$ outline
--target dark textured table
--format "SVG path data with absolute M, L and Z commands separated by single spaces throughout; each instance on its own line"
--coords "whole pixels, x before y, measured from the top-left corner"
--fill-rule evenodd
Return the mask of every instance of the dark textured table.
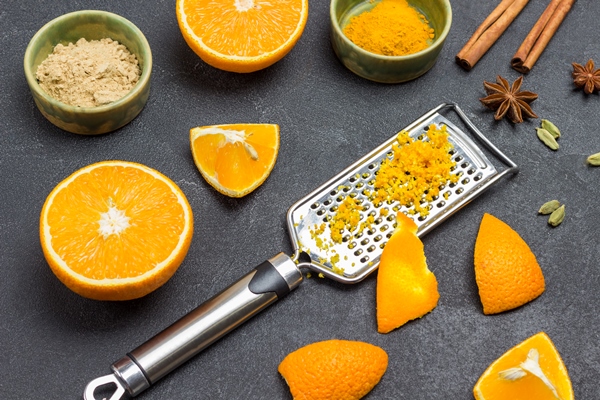
M 386 335 L 377 334 L 375 318 L 376 274 L 355 285 L 344 285 L 324 279 L 309 278 L 293 293 L 224 338 L 138 397 L 146 399 L 291 399 L 288 389 L 276 368 L 286 354 L 311 342 L 334 338 L 366 341 L 382 347 L 389 355 L 389 369 L 367 399 L 472 399 L 472 387 L 485 368 L 506 350 L 539 331 L 545 331 L 555 343 L 569 371 L 577 399 L 600 399 L 599 301 L 600 217 L 599 194 L 600 170 L 585 165 L 587 155 L 600 151 L 600 98 L 575 89 L 571 79 L 571 62 L 585 63 L 590 57 L 600 62 L 599 1 L 579 0 L 529 75 L 525 77 L 523 88 L 540 94 L 532 108 L 541 117 L 555 122 L 561 129 L 560 150 L 552 152 L 535 137 L 536 119 L 515 125 L 505 120 L 497 122 L 478 100 L 485 95 L 482 80 L 493 81 L 498 73 L 512 81 L 520 75 L 509 67 L 510 59 L 548 1 L 532 1 L 472 71 L 466 73 L 454 61 L 454 56 L 497 1 L 452 0 L 454 22 L 439 61 L 427 74 L 407 84 L 380 85 L 355 76 L 336 59 L 329 41 L 329 2 L 311 0 L 305 33 L 290 54 L 271 68 L 244 76 L 220 71 L 203 63 L 185 44 L 176 22 L 174 1 L 79 1 L 50 2 L 5 0 L 0 10 L 0 187 L 0 399 L 79 399 L 88 380 L 109 373 L 110 364 L 249 271 L 252 267 L 281 251 L 291 253 L 284 213 L 295 201 L 433 107 L 443 102 L 458 102 L 475 124 L 521 168 L 515 177 L 504 179 L 423 239 L 428 262 L 439 283 L 440 300 L 433 312 Z M 111 158 L 141 162 L 169 176 L 185 191 L 194 212 L 195 231 L 189 253 L 175 276 L 157 291 L 139 300 L 113 303 L 87 300 L 71 292 L 55 278 L 42 255 L 38 233 L 39 214 L 46 196 L 57 183 L 82 166 Z M 49 123 L 35 107 L 23 74 L 22 61 L 27 42 L 44 23 L 62 14 L 81 9 L 100 9 L 115 12 L 132 21 L 144 32 L 152 48 L 154 65 L 150 98 L 144 110 L 132 123 L 110 134 L 89 138 L 62 131 Z M 189 148 L 189 129 L 195 126 L 238 122 L 278 123 L 281 128 L 281 146 L 274 172 L 260 188 L 243 199 L 226 198 L 206 184 L 194 165 Z M 473 248 L 481 216 L 488 211 L 516 228 L 536 254 L 546 280 L 546 291 L 536 300 L 516 310 L 493 316 L 483 316 L 473 272 Z M 543 202 L 555 198 L 566 204 L 567 216 L 561 226 L 552 229 L 536 211 Z

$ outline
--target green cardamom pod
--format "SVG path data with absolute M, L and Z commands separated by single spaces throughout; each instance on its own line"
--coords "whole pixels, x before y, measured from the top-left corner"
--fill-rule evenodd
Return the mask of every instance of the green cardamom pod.
M 543 204 L 540 208 L 538 212 L 545 215 L 550 214 L 560 207 L 560 202 L 557 200 L 552 200 Z
M 538 138 L 543 142 L 546 146 L 555 151 L 558 150 L 559 146 L 555 139 L 546 129 L 540 128 L 536 128 Z
M 551 214 L 548 220 L 548 222 L 551 226 L 555 227 L 561 224 L 564 219 L 565 215 L 565 205 L 562 205 L 562 206 L 558 208 L 554 211 Z
M 587 163 L 592 166 L 600 166 L 600 153 L 596 153 L 591 155 L 587 158 Z
M 541 127 L 546 130 L 556 139 L 560 137 L 561 135 L 560 131 L 556 126 L 556 125 L 549 121 L 545 119 L 541 119 Z

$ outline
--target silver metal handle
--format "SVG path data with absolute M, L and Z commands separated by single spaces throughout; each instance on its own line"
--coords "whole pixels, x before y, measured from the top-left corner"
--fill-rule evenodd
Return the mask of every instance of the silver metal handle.
M 110 383 L 116 384 L 118 390 L 123 387 L 130 396 L 136 396 L 160 379 L 211 344 L 243 323 L 297 287 L 302 282 L 302 274 L 292 259 L 285 254 L 280 253 L 257 267 L 232 285 L 201 305 L 161 332 L 116 362 L 111 367 L 114 376 L 109 375 Z M 96 387 L 87 388 L 83 398 L 91 400 Z

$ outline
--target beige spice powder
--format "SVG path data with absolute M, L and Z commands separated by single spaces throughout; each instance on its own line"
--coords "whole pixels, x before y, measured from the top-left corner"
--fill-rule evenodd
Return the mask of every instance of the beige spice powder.
M 93 107 L 107 104 L 120 99 L 130 92 L 138 81 L 141 73 L 136 56 L 130 53 L 125 46 L 109 38 L 88 41 L 83 37 L 74 44 L 70 42 L 67 46 L 60 44 L 56 45 L 53 51 L 39 66 L 36 72 L 36 76 L 40 85 L 44 91 L 57 100 L 70 105 L 84 107 Z

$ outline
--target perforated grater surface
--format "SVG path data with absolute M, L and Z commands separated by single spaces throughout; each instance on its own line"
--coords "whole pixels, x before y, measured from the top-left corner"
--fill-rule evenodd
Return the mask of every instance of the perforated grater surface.
M 317 271 L 335 280 L 346 283 L 358 282 L 376 269 L 385 244 L 395 230 L 395 213 L 409 211 L 406 207 L 391 203 L 375 207 L 364 193 L 365 189 L 373 188 L 373 179 L 384 159 L 393 157 L 392 145 L 397 138 L 393 137 L 353 164 L 292 206 L 287 213 L 287 223 L 295 251 L 292 257 L 280 253 L 259 265 L 235 283 L 205 302 L 170 326 L 112 364 L 112 373 L 92 380 L 85 388 L 84 400 L 93 400 L 98 387 L 112 386 L 113 393 L 108 400 L 119 400 L 125 395 L 137 396 L 171 371 L 238 326 L 296 288 L 303 280 L 301 269 L 306 268 Z M 518 170 L 516 165 L 487 140 L 455 104 L 442 104 L 429 112 L 404 129 L 413 137 L 427 141 L 427 129 L 431 124 L 446 125 L 450 141 L 454 148 L 451 153 L 456 165 L 453 173 L 461 175 L 459 181 L 442 188 L 440 196 L 428 204 L 429 214 L 425 217 L 415 217 L 419 237 L 425 234 L 507 174 Z M 376 218 L 372 228 L 359 234 L 346 234 L 340 244 L 333 244 L 326 250 L 320 249 L 310 231 L 329 220 L 346 196 L 354 196 L 363 203 L 362 220 L 371 214 Z M 477 145 L 457 126 L 441 113 L 453 111 L 467 128 L 493 154 L 507 166 L 502 172 L 495 168 Z M 336 273 L 336 268 L 328 261 L 334 253 L 340 256 L 338 268 L 343 268 L 343 273 Z M 390 210 L 386 217 L 378 218 L 381 206 Z M 330 236 L 328 228 L 319 236 L 326 238 Z
M 393 158 L 392 146 L 396 140 L 395 134 L 390 139 L 350 166 L 291 207 L 288 212 L 287 219 L 290 236 L 296 252 L 306 252 L 312 261 L 301 266 L 319 271 L 331 279 L 346 283 L 359 282 L 376 269 L 385 244 L 392 234 L 396 226 L 395 218 L 398 211 L 409 214 L 409 208 L 395 203 L 384 203 L 377 208 L 364 193 L 373 189 L 375 177 L 384 159 Z M 430 125 L 446 126 L 453 149 L 450 153 L 456 164 L 451 173 L 460 175 L 459 181 L 440 188 L 440 195 L 427 205 L 430 214 L 423 217 L 416 214 L 411 216 L 417 225 L 419 237 L 424 235 L 477 196 L 507 173 L 517 172 L 517 166 L 493 145 L 471 122 L 456 104 L 442 104 L 421 117 L 404 129 L 414 138 L 427 141 L 427 131 Z M 353 196 L 362 204 L 361 221 L 371 215 L 376 219 L 371 228 L 355 234 L 345 232 L 341 243 L 327 242 L 327 249 L 318 246 L 313 233 L 316 226 L 325 223 L 325 231 L 318 236 L 322 240 L 331 236 L 328 223 L 346 196 Z M 449 110 L 454 112 L 468 129 L 496 156 L 509 167 L 500 173 L 468 135 L 441 113 Z M 335 263 L 338 269 L 329 261 L 335 254 L 339 255 L 339 262 Z M 387 208 L 389 212 L 384 218 L 380 216 L 380 208 Z

